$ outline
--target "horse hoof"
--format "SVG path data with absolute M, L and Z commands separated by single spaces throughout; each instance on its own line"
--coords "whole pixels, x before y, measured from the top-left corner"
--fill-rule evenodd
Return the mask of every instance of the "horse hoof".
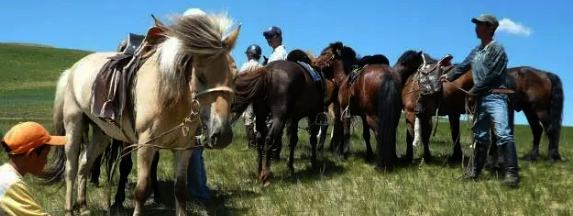
M 266 181 L 263 183 L 263 187 L 267 187 L 271 184 L 270 181 Z
M 561 162 L 566 161 L 566 158 L 563 157 L 559 155 L 554 155 L 549 157 L 549 161 L 550 163 Z
M 118 210 L 123 208 L 122 202 L 114 202 L 110 207 L 111 210 Z
M 529 154 L 531 155 L 524 156 L 523 159 L 527 161 L 537 161 L 538 157 L 539 156 L 535 155 Z
M 85 210 L 80 211 L 80 215 L 82 216 L 87 215 L 91 215 L 90 210 L 85 209 Z

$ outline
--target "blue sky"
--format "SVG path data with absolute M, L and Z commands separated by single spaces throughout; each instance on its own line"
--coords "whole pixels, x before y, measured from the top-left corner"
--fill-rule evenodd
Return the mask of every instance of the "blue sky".
M 438 59 L 446 54 L 453 54 L 455 63 L 461 61 L 478 42 L 470 19 L 481 13 L 493 13 L 500 21 L 505 18 L 511 20 L 507 28 L 496 33 L 496 39 L 503 43 L 509 56 L 509 67 L 527 65 L 559 74 L 564 84 L 565 92 L 564 125 L 573 125 L 573 101 L 568 96 L 572 95 L 568 85 L 573 81 L 573 77 L 565 75 L 571 70 L 573 44 L 571 40 L 573 33 L 573 2 L 548 0 L 540 1 L 494 1 L 490 0 L 470 1 L 463 0 L 413 1 L 354 0 L 350 1 L 311 0 L 265 1 L 261 0 L 239 1 L 235 0 L 221 1 L 171 1 L 121 0 L 77 1 L 63 0 L 46 2 L 41 0 L 0 1 L 0 20 L 4 21 L 0 37 L 0 42 L 27 42 L 47 44 L 57 47 L 98 51 L 115 50 L 118 44 L 130 32 L 144 34 L 152 23 L 151 12 L 166 23 L 169 14 L 180 14 L 190 7 L 197 7 L 209 12 L 227 11 L 238 22 L 243 24 L 236 49 L 233 54 L 240 66 L 246 59 L 243 53 L 249 44 L 255 43 L 261 46 L 265 55 L 269 56 L 271 51 L 261 33 L 272 25 L 281 27 L 284 34 L 284 42 L 288 50 L 299 48 L 317 53 L 331 42 L 340 40 L 363 55 L 380 53 L 386 55 L 393 65 L 401 53 L 409 49 L 423 50 Z M 523 114 L 516 113 L 516 124 L 528 124 Z

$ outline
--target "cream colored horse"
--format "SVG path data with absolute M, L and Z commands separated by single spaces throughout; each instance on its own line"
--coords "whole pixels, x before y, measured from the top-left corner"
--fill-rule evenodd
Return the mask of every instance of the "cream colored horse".
M 204 133 L 208 135 L 203 144 L 210 148 L 224 148 L 231 143 L 233 135 L 230 118 L 230 106 L 234 99 L 234 77 L 237 69 L 230 67 L 234 61 L 230 53 L 234 47 L 240 30 L 240 26 L 223 39 L 223 35 L 233 24 L 231 19 L 223 15 L 206 14 L 206 15 L 175 17 L 173 25 L 161 27 L 152 27 L 145 38 L 146 42 L 157 41 L 157 49 L 141 67 L 134 77 L 134 83 L 131 90 L 133 109 L 125 109 L 118 127 L 101 120 L 91 113 L 91 90 L 99 70 L 116 52 L 104 52 L 90 54 L 79 61 L 61 75 L 56 92 L 54 120 L 54 129 L 58 135 L 65 135 L 69 140 L 64 153 L 63 148 L 57 149 L 55 169 L 49 177 L 52 183 L 64 181 L 64 173 L 67 188 L 66 193 L 65 215 L 73 215 L 72 192 L 77 174 L 79 179 L 77 203 L 82 213 L 86 213 L 86 184 L 89 171 L 95 160 L 109 144 L 112 137 L 125 142 L 149 145 L 137 150 L 137 184 L 135 194 L 136 203 L 133 215 L 143 214 L 143 205 L 151 194 L 150 169 L 153 156 L 159 148 L 171 149 L 174 153 L 175 179 L 176 215 L 187 215 L 185 210 L 187 198 L 187 168 L 194 141 L 194 134 L 202 119 L 206 129 Z M 88 126 L 92 126 L 92 137 L 87 147 L 81 153 L 82 137 L 87 134 Z M 192 56 L 191 68 L 184 70 L 184 56 Z M 196 115 L 200 106 L 200 115 Z

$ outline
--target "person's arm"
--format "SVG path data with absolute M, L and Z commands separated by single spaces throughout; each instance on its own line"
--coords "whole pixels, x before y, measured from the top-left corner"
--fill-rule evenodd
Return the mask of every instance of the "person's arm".
M 451 82 L 455 80 L 470 70 L 472 65 L 471 66 L 474 56 L 475 56 L 476 48 L 474 48 L 470 53 L 464 60 L 461 64 L 457 65 L 453 71 L 448 75 L 447 80 Z
M 10 187 L 6 192 L 3 197 L 1 201 L 0 206 L 4 212 L 14 215 L 39 216 L 49 216 L 51 215 L 42 210 L 41 206 L 35 202 L 31 194 L 26 188 L 22 181 L 19 181 L 10 186 Z

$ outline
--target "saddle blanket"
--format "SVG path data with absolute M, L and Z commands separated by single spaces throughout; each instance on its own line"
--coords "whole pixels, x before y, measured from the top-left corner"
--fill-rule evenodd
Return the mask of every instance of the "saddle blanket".
M 300 61 L 298 61 L 298 65 L 299 64 L 305 68 L 312 78 L 315 83 L 321 82 L 322 81 L 322 77 L 308 64 L 304 62 Z

